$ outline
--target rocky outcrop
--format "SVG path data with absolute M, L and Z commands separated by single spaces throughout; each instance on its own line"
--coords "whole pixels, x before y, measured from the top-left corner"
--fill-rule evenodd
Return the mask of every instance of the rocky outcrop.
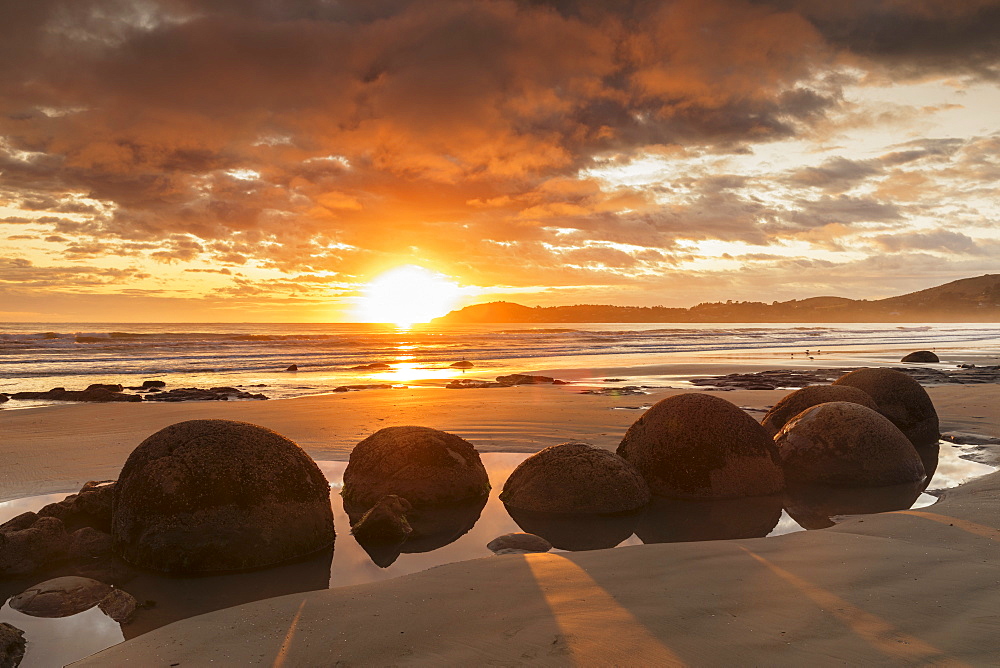
M 477 389 L 490 388 L 509 387 L 509 385 L 505 385 L 497 382 L 469 379 L 454 379 L 445 386 L 449 389 Z
M 819 484 L 841 487 L 868 487 L 903 484 L 924 480 L 925 471 L 915 448 L 901 431 L 880 413 L 859 404 L 847 402 L 828 402 L 811 407 L 788 422 L 775 437 L 786 479 L 793 482 Z
M 611 452 L 583 443 L 571 442 L 548 447 L 524 460 L 509 476 L 499 497 L 506 506 L 535 512 L 612 514 L 636 510 L 650 501 L 650 491 L 641 474 L 623 458 Z
M 772 438 L 788 421 L 808 408 L 817 404 L 834 401 L 847 401 L 863 405 L 874 410 L 878 409 L 877 404 L 868 394 L 857 388 L 844 385 L 818 385 L 801 388 L 787 395 L 771 408 L 764 417 L 761 424 Z
M 84 527 L 92 527 L 103 532 L 110 532 L 112 507 L 115 487 L 114 481 L 89 481 L 81 489 L 79 493 L 65 497 L 62 501 L 46 505 L 37 512 L 39 516 L 60 518 L 69 533 Z
M 375 389 L 391 389 L 394 387 L 390 384 L 361 384 L 357 385 L 353 385 L 339 386 L 332 390 L 332 392 L 345 392 Z
M 17 668 L 22 661 L 25 651 L 26 642 L 23 631 L 5 622 L 0 622 L 0 668 Z
M 904 356 L 900 361 L 906 363 L 936 363 L 940 362 L 939 357 L 934 352 L 925 350 L 912 352 Z
M 478 453 L 472 445 L 458 436 L 434 429 L 417 426 L 399 426 L 382 429 L 363 440 L 354 448 L 344 473 L 343 498 L 352 505 L 368 508 L 374 506 L 381 498 L 393 494 L 404 498 L 415 507 L 458 503 L 483 498 L 487 495 L 490 489 L 489 479 Z
M 544 538 L 534 534 L 522 532 L 515 532 L 502 535 L 494 539 L 487 544 L 487 548 L 496 554 L 529 553 L 547 552 L 553 548 L 552 544 Z
M 397 544 L 404 542 L 413 531 L 405 515 L 412 510 L 412 506 L 406 499 L 393 494 L 383 497 L 356 522 L 352 526 L 352 533 L 359 543 L 378 542 Z
M 248 423 L 223 420 L 193 420 L 172 425 L 148 437 L 130 455 L 123 468 L 116 487 L 112 526 L 115 552 L 133 565 L 171 573 L 205 573 L 248 569 L 277 564 L 325 548 L 334 541 L 333 517 L 329 499 L 329 485 L 317 465 L 294 442 L 268 429 Z
M 45 392 L 18 392 L 11 395 L 11 399 L 24 400 L 80 401 L 85 402 L 138 402 L 143 400 L 142 396 L 133 394 L 122 393 L 121 391 L 113 391 L 100 387 L 91 387 L 82 391 L 70 391 L 63 388 L 54 388 Z
M 470 362 L 466 360 L 460 360 L 462 361 L 455 362 L 449 365 L 451 368 L 462 369 L 467 369 L 475 367 L 474 363 Z
M 0 576 L 25 575 L 67 559 L 69 546 L 69 536 L 62 521 L 54 517 L 39 517 L 34 513 L 24 513 L 0 526 Z
M 111 392 L 123 392 L 124 388 L 121 384 L 104 384 L 96 383 L 88 386 L 84 391 L 103 390 Z
M 529 384 L 554 384 L 558 385 L 567 384 L 567 382 L 550 377 L 524 374 L 512 374 L 496 377 L 496 381 L 504 386 L 509 386 Z
M 290 372 L 297 371 L 299 370 L 297 365 L 295 364 L 291 364 L 284 370 Z
M 180 388 L 145 396 L 146 401 L 176 402 L 187 401 L 224 401 L 234 399 L 245 399 L 264 400 L 269 398 L 263 394 L 256 394 L 229 387 L 215 387 L 210 389 L 194 388 Z
M 111 592 L 112 586 L 90 578 L 75 576 L 65 576 L 48 580 L 32 586 L 11 598 L 9 603 L 11 608 L 29 616 L 47 618 L 59 618 L 74 615 L 94 607 Z
M 917 448 L 935 444 L 939 438 L 939 426 L 938 417 L 930 397 L 919 382 L 902 372 L 886 368 L 862 368 L 851 372 L 838 379 L 833 385 L 846 385 L 860 389 L 872 397 L 878 406 L 880 412 L 895 424 Z
M 654 494 L 683 498 L 720 498 L 767 495 L 781 491 L 785 485 L 774 443 L 762 426 L 735 405 L 715 396 L 701 393 L 687 393 L 666 398 L 655 404 L 628 429 L 617 451 L 642 474 Z

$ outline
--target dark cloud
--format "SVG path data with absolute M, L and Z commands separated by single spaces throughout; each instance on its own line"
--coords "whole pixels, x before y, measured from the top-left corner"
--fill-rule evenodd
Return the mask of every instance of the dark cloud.
M 974 152 L 953 139 L 915 141 L 867 162 L 840 158 L 784 176 L 791 209 L 751 193 L 770 186 L 761 175 L 693 173 L 658 188 L 615 186 L 580 176 L 581 169 L 628 162 L 646 153 L 687 158 L 751 154 L 760 143 L 805 136 L 831 112 L 845 110 L 841 88 L 852 80 L 835 72 L 840 64 L 910 75 L 933 72 L 992 77 L 997 65 L 997 2 L 750 0 L 515 1 L 327 0 L 36 0 L 0 3 L 0 202 L 60 216 L 6 218 L 5 222 L 41 225 L 69 259 L 139 255 L 166 263 L 203 261 L 215 267 L 255 265 L 299 276 L 302 285 L 321 285 L 318 271 L 353 281 L 374 267 L 420 258 L 472 281 L 513 286 L 586 284 L 588 272 L 649 272 L 683 258 L 681 239 L 719 239 L 764 245 L 784 236 L 825 226 L 899 222 L 905 210 L 881 195 L 843 195 L 886 176 L 885 192 L 915 192 L 925 184 L 892 171 L 937 160 L 968 172 L 985 184 L 998 173 L 985 140 Z M 248 296 L 265 288 L 243 278 L 233 289 Z
M 987 241 L 978 241 L 962 233 L 946 230 L 935 230 L 926 232 L 912 232 L 878 236 L 872 239 L 882 250 L 895 253 L 903 251 L 933 251 L 959 255 L 991 255 L 995 257 L 1000 247 L 1000 242 L 991 240 Z
M 826 161 L 818 167 L 808 167 L 793 173 L 789 178 L 789 182 L 799 185 L 820 188 L 824 190 L 836 192 L 844 192 L 873 176 L 880 174 L 882 170 L 878 166 L 866 161 L 856 161 L 838 157 Z

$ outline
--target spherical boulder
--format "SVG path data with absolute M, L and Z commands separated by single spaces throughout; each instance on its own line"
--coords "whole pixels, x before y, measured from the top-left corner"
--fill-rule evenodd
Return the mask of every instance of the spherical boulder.
M 930 397 L 921 385 L 907 374 L 889 368 L 862 368 L 848 373 L 834 382 L 835 387 L 845 385 L 857 388 L 865 392 L 875 400 L 880 412 L 895 424 L 910 440 L 918 448 L 936 443 L 940 436 L 938 417 Z
M 732 403 L 706 393 L 687 393 L 663 399 L 653 406 L 629 428 L 616 452 L 634 465 L 646 480 L 653 494 L 682 498 L 718 498 L 759 496 L 777 493 L 783 489 L 784 481 L 774 443 L 762 426 Z
M 499 497 L 507 506 L 530 511 L 556 513 L 586 513 L 607 514 L 631 511 L 646 505 L 650 499 L 650 491 L 641 474 L 628 462 L 614 453 L 583 443 L 570 442 L 545 448 L 524 460 L 509 476 Z
M 392 494 L 402 497 L 415 507 L 453 504 L 486 497 L 491 489 L 487 473 L 478 453 L 471 444 L 458 436 L 434 429 L 417 426 L 399 426 L 381 429 L 359 443 L 353 450 L 343 476 L 343 495 L 345 502 L 357 507 L 371 508 L 383 497 Z
M 859 404 L 847 402 L 828 402 L 811 407 L 789 421 L 775 437 L 786 478 L 790 483 L 806 483 L 845 487 L 862 487 L 892 485 L 921 481 L 925 476 L 925 470 L 914 447 L 898 428 L 878 412 Z
M 937 363 L 940 361 L 938 356 L 934 352 L 925 350 L 912 352 L 904 356 L 900 361 L 906 363 Z
M 273 565 L 329 547 L 335 537 L 328 483 L 316 463 L 295 443 L 273 431 L 250 423 L 222 420 L 192 420 L 171 425 L 148 437 L 129 456 L 117 482 L 112 515 L 112 534 L 116 553 L 133 565 L 164 572 L 193 574 L 250 569 Z
M 787 395 L 771 408 L 762 420 L 761 424 L 772 438 L 790 419 L 808 408 L 821 403 L 837 401 L 846 401 L 863 405 L 874 410 L 878 410 L 878 404 L 864 391 L 848 385 L 815 385 L 801 388 Z

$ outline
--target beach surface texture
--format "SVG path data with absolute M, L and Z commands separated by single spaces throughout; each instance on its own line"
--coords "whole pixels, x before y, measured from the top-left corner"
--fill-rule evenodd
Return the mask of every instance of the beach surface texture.
M 945 492 L 939 502 L 924 509 L 851 517 L 832 528 L 769 538 L 630 546 L 612 550 L 497 556 L 445 565 L 391 580 L 271 598 L 178 621 L 105 650 L 73 665 L 504 665 L 995 665 L 1000 646 L 997 588 L 1000 578 L 1000 481 L 998 472 Z M 545 385 L 462 391 L 415 387 L 254 402 L 197 402 L 173 404 L 79 404 L 0 412 L 5 464 L 0 473 L 0 500 L 78 489 L 86 480 L 114 478 L 131 450 L 148 435 L 178 421 L 203 418 L 242 420 L 268 427 L 297 442 L 316 460 L 346 460 L 355 444 L 381 427 L 414 424 L 445 430 L 469 439 L 480 452 L 534 452 L 553 444 L 579 439 L 613 451 L 644 405 L 690 389 L 655 389 L 641 396 L 582 395 L 574 386 Z M 928 386 L 942 429 L 1000 438 L 1000 384 Z M 789 390 L 739 390 L 718 393 L 758 418 Z M 976 451 L 981 461 L 1000 462 L 996 444 Z

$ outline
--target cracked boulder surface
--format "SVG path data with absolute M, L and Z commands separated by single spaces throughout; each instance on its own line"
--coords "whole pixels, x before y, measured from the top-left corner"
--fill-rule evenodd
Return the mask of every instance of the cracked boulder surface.
M 312 553 L 332 544 L 335 537 L 328 482 L 314 461 L 297 444 L 273 431 L 250 423 L 222 420 L 191 420 L 166 427 L 143 441 L 127 459 L 117 483 L 112 518 L 114 552 L 133 565 L 162 572 L 191 574 L 245 570 L 273 565 Z
M 836 401 L 846 401 L 862 405 L 874 410 L 878 410 L 878 404 L 864 391 L 848 385 L 815 385 L 801 388 L 785 396 L 767 412 L 761 423 L 770 436 L 774 437 L 787 422 L 805 410 L 820 403 Z
M 616 452 L 629 461 L 643 476 L 654 494 L 679 498 L 723 498 L 761 496 L 780 492 L 785 486 L 775 445 L 762 426 L 737 406 L 723 399 L 703 393 L 687 393 L 666 398 L 656 403 L 628 429 Z
M 382 498 L 391 494 L 404 498 L 415 507 L 443 505 L 467 502 L 486 497 L 491 489 L 487 473 L 478 453 L 471 443 L 455 435 L 427 427 L 413 426 L 400 426 L 381 429 L 359 443 L 353 450 L 343 476 L 343 496 L 346 502 L 355 507 L 371 508 Z
M 890 368 L 861 368 L 846 374 L 834 382 L 835 387 L 845 385 L 860 389 L 873 398 L 882 414 L 901 430 L 915 447 L 920 448 L 936 443 L 940 436 L 938 417 L 932 401 L 922 385 L 908 374 Z
M 110 585 L 90 578 L 74 576 L 64 576 L 47 580 L 32 586 L 11 598 L 9 603 L 11 608 L 29 616 L 45 618 L 59 618 L 71 616 L 92 608 L 105 598 L 113 590 Z
M 650 499 L 650 491 L 641 474 L 627 461 L 614 453 L 584 443 L 570 442 L 548 447 L 524 460 L 509 476 L 499 497 L 505 505 L 529 511 L 563 513 L 615 513 L 632 511 L 646 505 Z
M 919 482 L 925 478 L 925 469 L 915 448 L 901 431 L 888 419 L 876 411 L 856 403 L 838 401 L 819 404 L 808 409 L 789 421 L 774 438 L 788 482 L 811 483 L 842 487 L 874 487 Z

